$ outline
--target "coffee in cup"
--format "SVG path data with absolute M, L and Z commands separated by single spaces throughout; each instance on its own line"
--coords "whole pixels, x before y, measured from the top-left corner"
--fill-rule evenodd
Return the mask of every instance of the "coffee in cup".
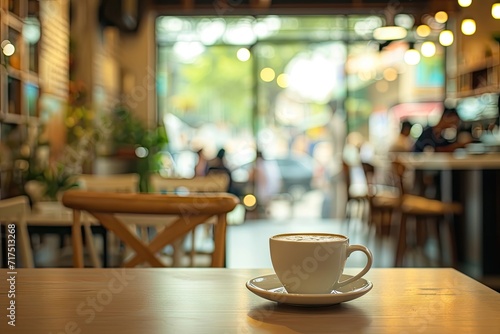
M 361 245 L 349 245 L 348 237 L 340 234 L 318 233 L 290 233 L 277 235 L 270 237 L 270 251 L 272 264 L 278 278 L 288 293 L 313 294 L 328 294 L 337 288 L 357 280 L 368 272 L 373 262 L 373 257 L 369 249 Z M 346 261 L 350 254 L 355 251 L 360 251 L 366 254 L 367 262 L 365 266 L 358 274 L 340 282 Z

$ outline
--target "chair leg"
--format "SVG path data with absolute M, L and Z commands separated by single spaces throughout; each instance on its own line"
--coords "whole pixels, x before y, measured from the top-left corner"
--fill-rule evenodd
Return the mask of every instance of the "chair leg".
M 190 260 L 190 267 L 194 267 L 195 256 L 196 252 L 196 248 L 195 244 L 196 240 L 196 235 L 195 230 L 196 232 L 196 227 L 190 232 L 191 234 L 191 241 Z
M 395 266 L 397 267 L 401 267 L 403 263 L 403 258 L 405 253 L 406 247 L 406 232 L 407 216 L 404 212 L 403 214 L 402 212 L 401 217 L 399 235 L 398 243 L 397 248 L 395 260 Z
M 449 237 L 450 247 L 450 254 L 453 268 L 458 268 L 458 259 L 456 242 L 456 238 L 455 234 L 454 225 L 450 220 L 446 219 L 446 223 L 448 226 Z
M 437 221 L 435 225 L 436 234 L 438 249 L 438 255 L 440 263 L 441 267 L 442 266 L 444 262 L 443 247 L 442 237 L 441 228 L 441 221 Z
M 86 240 L 86 244 L 93 267 L 97 268 L 101 268 L 102 266 L 101 262 L 99 258 L 97 250 L 94 243 L 94 236 L 88 223 L 83 223 L 84 233 Z

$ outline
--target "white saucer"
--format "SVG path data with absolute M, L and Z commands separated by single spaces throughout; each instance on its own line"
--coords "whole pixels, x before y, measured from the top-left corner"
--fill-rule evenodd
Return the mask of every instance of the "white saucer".
M 371 282 L 361 278 L 338 289 L 329 294 L 299 294 L 287 293 L 275 274 L 271 274 L 253 278 L 246 283 L 246 287 L 255 294 L 263 298 L 280 303 L 285 304 L 304 306 L 325 306 L 332 305 L 353 300 L 362 296 L 371 290 L 373 286 Z M 341 281 L 349 278 L 353 276 L 342 274 Z

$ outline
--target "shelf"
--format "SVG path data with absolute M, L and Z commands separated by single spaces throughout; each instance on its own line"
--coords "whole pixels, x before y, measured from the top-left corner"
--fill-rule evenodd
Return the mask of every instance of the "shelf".
M 1 40 L 9 40 L 16 48 L 15 52 L 11 57 L 2 57 L 5 60 L 4 67 L 0 72 L 1 77 L 0 106 L 0 120 L 17 123 L 23 123 L 26 118 L 36 119 L 39 113 L 38 108 L 38 100 L 40 92 L 39 77 L 39 43 L 32 45 L 24 38 L 22 32 L 27 15 L 37 16 L 36 11 L 39 7 L 38 1 L 30 0 L 0 0 L 2 4 L 2 9 L 0 17 L 0 35 Z
M 481 63 L 466 69 L 462 68 L 457 76 L 457 97 L 465 97 L 483 94 L 484 93 L 494 93 L 499 92 L 500 82 L 500 63 L 495 59 L 490 59 Z

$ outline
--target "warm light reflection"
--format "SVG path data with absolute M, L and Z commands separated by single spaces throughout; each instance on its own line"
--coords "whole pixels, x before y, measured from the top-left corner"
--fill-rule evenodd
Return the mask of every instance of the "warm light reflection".
M 242 61 L 243 62 L 247 61 L 250 59 L 251 55 L 250 51 L 246 48 L 240 48 L 237 52 L 237 56 L 238 60 Z
M 13 44 L 8 40 L 4 40 L 1 45 L 3 54 L 6 56 L 12 56 L 15 52 L 15 48 Z
M 261 70 L 260 75 L 261 79 L 265 82 L 270 82 L 274 80 L 275 76 L 275 71 L 271 68 L 268 67 Z
M 454 36 L 452 31 L 448 30 L 443 30 L 439 35 L 439 41 L 441 45 L 446 46 L 453 44 L 454 40 Z
M 434 42 L 430 41 L 427 41 L 423 43 L 421 47 L 421 54 L 425 57 L 431 57 L 435 55 L 436 51 L 436 46 Z
M 383 72 L 383 76 L 385 80 L 389 81 L 393 81 L 397 79 L 398 74 L 397 70 L 391 67 L 392 68 L 386 68 Z
M 279 87 L 284 88 L 288 87 L 288 78 L 287 74 L 283 73 L 277 77 L 277 83 Z
M 492 5 L 491 12 L 492 17 L 496 19 L 500 19 L 500 3 L 495 3 Z
M 386 26 L 375 29 L 373 32 L 373 38 L 377 40 L 396 40 L 405 38 L 407 34 L 407 30 L 405 28 L 398 26 Z
M 464 19 L 462 22 L 461 26 L 461 30 L 464 35 L 473 35 L 476 31 L 476 22 L 472 19 Z
M 462 7 L 469 7 L 471 5 L 472 1 L 473 0 L 458 0 L 458 4 Z
M 431 28 L 427 25 L 426 24 L 422 24 L 417 27 L 416 30 L 417 35 L 421 37 L 425 37 L 429 36 L 431 32 Z
M 437 23 L 443 23 L 447 22 L 448 18 L 448 14 L 444 11 L 440 11 L 436 13 L 434 17 Z
M 248 194 L 244 196 L 243 200 L 242 200 L 244 205 L 248 208 L 252 208 L 256 205 L 257 201 L 255 196 L 252 194 Z
M 420 61 L 420 54 L 417 50 L 413 49 L 409 49 L 405 52 L 404 57 L 404 61 L 409 65 L 417 65 Z

